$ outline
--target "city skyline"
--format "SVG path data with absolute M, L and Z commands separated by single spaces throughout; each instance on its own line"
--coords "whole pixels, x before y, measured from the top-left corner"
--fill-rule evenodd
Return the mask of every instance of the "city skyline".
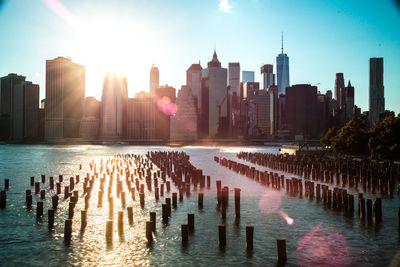
M 40 99 L 44 99 L 45 83 L 45 60 L 61 56 L 70 56 L 74 61 L 86 67 L 86 96 L 101 98 L 102 85 L 108 64 L 112 67 L 112 61 L 123 61 L 120 65 L 128 68 L 121 71 L 127 78 L 129 96 L 133 97 L 138 91 L 148 91 L 149 73 L 152 63 L 160 70 L 160 84 L 168 84 L 178 88 L 185 83 L 185 71 L 190 65 L 200 61 L 204 69 L 215 46 L 223 68 L 231 62 L 239 62 L 242 70 L 256 71 L 255 81 L 259 82 L 262 78 L 258 71 L 263 64 L 273 64 L 276 75 L 276 57 L 280 52 L 282 30 L 285 36 L 284 48 L 290 59 L 290 85 L 305 83 L 318 86 L 318 91 L 334 90 L 335 73 L 344 73 L 346 85 L 350 79 L 355 89 L 355 104 L 361 107 L 363 111 L 368 109 L 369 67 L 368 61 L 370 57 L 384 57 L 384 78 L 386 109 L 400 113 L 400 78 L 397 74 L 400 69 L 399 31 L 395 26 L 400 19 L 394 2 L 384 1 L 377 7 L 370 0 L 356 12 L 355 3 L 344 4 L 341 0 L 325 6 L 314 1 L 307 1 L 298 15 L 290 6 L 290 1 L 278 5 L 261 1 L 205 1 L 201 3 L 184 3 L 180 1 L 170 1 L 167 10 L 161 1 L 153 5 L 136 0 L 122 10 L 118 5 L 99 1 L 95 4 L 88 2 L 43 0 L 23 5 L 6 0 L 0 8 L 0 25 L 7 21 L 10 28 L 0 28 L 0 33 L 7 35 L 14 31 L 18 38 L 7 38 L 0 46 L 0 54 L 6 64 L 0 64 L 1 77 L 13 72 L 25 76 L 34 83 L 40 85 Z M 272 21 L 284 8 L 292 20 L 285 20 L 269 29 L 266 37 L 262 27 L 255 28 L 263 16 L 268 15 Z M 120 48 L 115 54 L 105 51 L 104 56 L 95 53 L 120 39 L 127 42 L 115 47 Z M 238 43 L 233 42 L 235 35 L 243 36 L 244 30 L 257 40 L 253 45 L 243 37 Z M 83 31 L 76 31 L 77 24 L 95 28 L 92 35 L 82 36 Z M 139 40 L 118 35 L 127 32 L 141 33 Z M 316 18 L 301 23 L 297 20 L 312 12 Z M 92 37 L 93 41 L 83 48 L 78 44 Z M 97 40 L 99 48 L 84 56 Z M 131 49 L 133 53 L 123 58 L 119 57 Z M 314 27 L 323 16 L 325 21 L 318 27 Z M 102 62 L 104 70 L 94 70 Z M 147 14 L 153 14 L 155 19 L 147 19 Z M 140 44 L 130 48 L 133 40 Z M 101 17 L 105 17 L 103 23 L 95 20 Z M 210 32 L 205 30 L 211 25 L 215 26 Z M 232 31 L 238 25 L 241 32 Z M 171 37 L 168 32 L 175 33 L 176 38 Z M 172 14 L 184 16 L 178 19 Z M 218 25 L 224 20 L 225 26 Z M 46 27 L 49 22 L 55 25 Z M 107 41 L 100 45 L 102 39 Z M 319 8 L 319 13 L 313 13 Z

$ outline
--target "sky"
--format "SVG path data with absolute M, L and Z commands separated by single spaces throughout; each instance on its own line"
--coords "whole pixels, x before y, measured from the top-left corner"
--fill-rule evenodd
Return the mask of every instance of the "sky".
M 384 78 L 386 109 L 400 113 L 400 9 L 394 0 L 343 0 L 331 1 L 307 0 L 112 0 L 0 0 L 0 77 L 13 73 L 24 75 L 29 80 L 40 85 L 40 97 L 45 98 L 45 60 L 61 56 L 70 57 L 75 62 L 86 66 L 86 96 L 94 96 L 100 100 L 104 75 L 107 70 L 116 70 L 127 76 L 129 96 L 133 98 L 137 91 L 149 91 L 149 76 L 152 63 L 160 69 L 160 85 L 168 84 L 178 89 L 186 83 L 186 71 L 191 64 L 201 62 L 203 69 L 211 59 L 215 47 L 223 67 L 227 68 L 229 62 L 240 62 L 242 70 L 256 71 L 256 81 L 260 81 L 260 65 L 273 63 L 276 73 L 276 57 L 281 49 L 281 33 L 284 32 L 284 51 L 289 56 L 290 84 L 315 84 L 322 93 L 334 89 L 335 73 L 343 72 L 346 84 L 350 80 L 355 89 L 355 104 L 368 111 L 369 69 L 369 57 L 384 57 Z

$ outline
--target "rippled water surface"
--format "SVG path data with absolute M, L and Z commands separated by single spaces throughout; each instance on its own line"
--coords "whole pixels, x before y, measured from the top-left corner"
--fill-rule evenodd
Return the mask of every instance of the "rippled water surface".
M 388 266 L 397 253 L 399 243 L 398 210 L 399 204 L 397 195 L 391 199 L 383 199 L 383 225 L 379 228 L 360 223 L 356 216 L 352 217 L 344 216 L 341 212 L 327 209 L 315 200 L 286 196 L 284 190 L 278 193 L 213 162 L 213 156 L 219 156 L 238 161 L 235 152 L 243 151 L 278 153 L 278 149 L 269 147 L 190 147 L 178 148 L 131 146 L 78 146 L 4 145 L 0 148 L 0 187 L 4 188 L 4 178 L 10 178 L 10 188 L 7 193 L 7 208 L 0 211 L 0 266 L 36 266 L 97 265 L 178 266 L 275 265 L 277 259 L 276 238 L 285 238 L 288 256 L 287 266 Z M 201 189 L 205 194 L 203 211 L 198 210 L 197 195 L 199 188 L 173 210 L 168 225 L 163 225 L 161 217 L 161 205 L 170 194 L 166 194 L 156 203 L 153 193 L 147 193 L 144 209 L 140 207 L 137 196 L 134 202 L 127 192 L 127 205 L 134 208 L 134 224 L 130 227 L 124 213 L 124 242 L 119 241 L 116 224 L 117 211 L 122 208 L 118 199 L 114 199 L 114 239 L 112 248 L 107 248 L 105 241 L 105 226 L 109 209 L 105 200 L 102 208 L 97 208 L 97 194 L 99 183 L 95 183 L 88 212 L 88 224 L 85 233 L 80 232 L 80 210 L 85 208 L 83 198 L 79 198 L 75 211 L 72 241 L 69 247 L 63 243 L 64 222 L 68 215 L 68 202 L 61 197 L 55 217 L 55 229 L 49 232 L 47 225 L 47 211 L 51 206 L 48 176 L 54 176 L 58 181 L 58 174 L 64 174 L 64 183 L 70 176 L 81 175 L 81 182 L 76 186 L 82 197 L 82 181 L 89 169 L 89 162 L 124 153 L 144 154 L 157 150 L 177 150 L 186 152 L 194 166 L 203 170 L 203 174 L 211 176 L 211 189 Z M 241 188 L 241 220 L 235 221 L 233 194 L 230 190 L 229 206 L 226 221 L 227 229 L 227 247 L 220 251 L 218 244 L 218 224 L 222 223 L 220 212 L 216 208 L 216 195 L 215 180 L 222 180 L 222 184 L 232 190 L 236 187 Z M 42 173 L 46 175 L 46 194 L 43 221 L 36 222 L 36 206 L 37 196 L 33 196 L 33 207 L 30 211 L 25 208 L 25 190 L 30 188 L 30 175 L 38 182 Z M 189 238 L 189 244 L 184 248 L 181 244 L 180 224 L 187 223 L 188 212 L 195 212 L 195 231 Z M 149 218 L 149 211 L 157 211 L 155 242 L 148 246 L 145 235 L 145 223 Z M 246 252 L 246 225 L 254 225 L 254 248 L 252 252 Z M 288 218 L 293 219 L 293 224 L 289 224 Z M 171 193 L 177 190 L 171 185 Z M 266 169 L 256 165 L 261 171 Z M 84 169 L 79 170 L 80 163 Z

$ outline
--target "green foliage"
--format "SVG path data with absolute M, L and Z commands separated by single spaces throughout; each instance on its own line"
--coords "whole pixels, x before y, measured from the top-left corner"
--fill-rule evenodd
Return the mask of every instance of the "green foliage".
M 400 113 L 397 117 L 390 115 L 383 119 L 376 121 L 373 127 L 368 132 L 366 126 L 360 118 L 355 118 L 350 121 L 343 128 L 334 127 L 330 128 L 325 135 L 320 141 L 322 145 L 331 147 L 333 151 L 343 153 L 357 155 L 369 155 L 373 158 L 380 159 L 400 160 Z
M 400 159 L 400 116 L 396 117 L 392 115 L 386 116 L 386 118 L 376 121 L 373 127 L 369 130 L 370 136 L 368 144 L 371 155 L 371 157 L 381 159 L 390 159 L 394 160 L 396 159 Z
M 320 143 L 324 146 L 327 147 L 331 147 L 332 145 L 332 140 L 337 134 L 340 129 L 340 128 L 335 126 L 331 128 L 326 132 L 326 134 L 320 139 Z
M 368 135 L 367 128 L 363 121 L 359 118 L 354 118 L 338 131 L 336 136 L 331 139 L 332 149 L 337 152 L 346 153 L 356 155 L 364 155 L 368 154 Z

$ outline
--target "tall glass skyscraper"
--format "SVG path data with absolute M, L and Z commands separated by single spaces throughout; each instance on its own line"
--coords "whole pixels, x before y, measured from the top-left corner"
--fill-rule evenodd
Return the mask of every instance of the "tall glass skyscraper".
M 286 90 L 287 89 L 285 88 L 290 86 L 289 77 L 289 58 L 283 51 L 283 34 L 282 37 L 282 49 L 281 54 L 278 55 L 276 59 L 277 63 L 277 79 L 278 91 L 278 95 L 285 94 Z

